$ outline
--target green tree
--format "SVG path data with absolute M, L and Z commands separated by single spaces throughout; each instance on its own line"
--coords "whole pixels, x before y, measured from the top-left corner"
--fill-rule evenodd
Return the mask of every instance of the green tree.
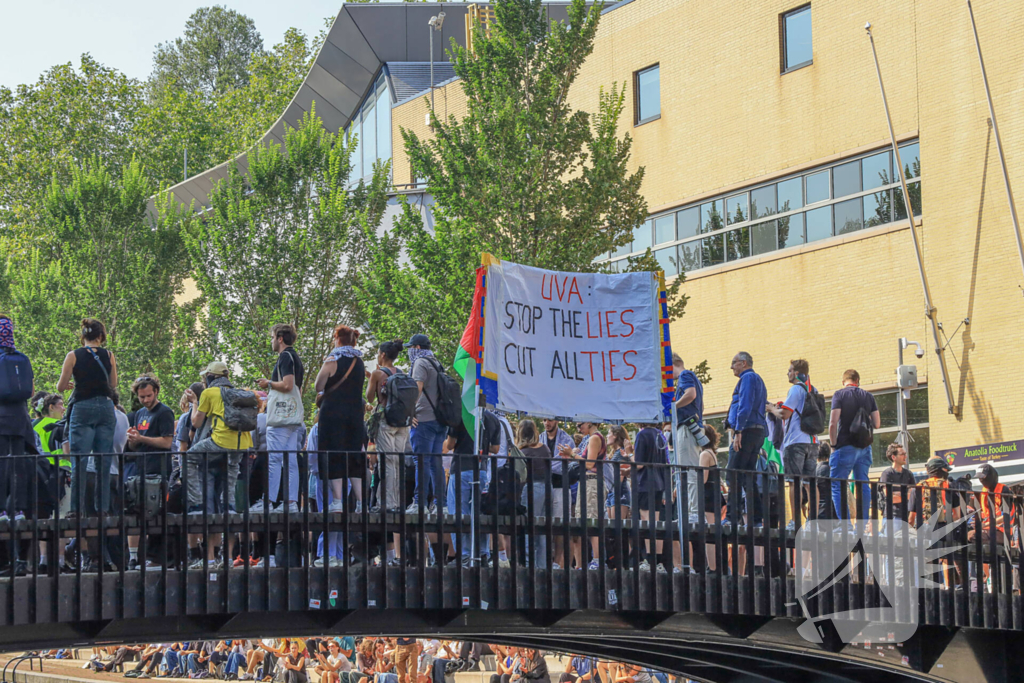
M 249 66 L 253 56 L 263 52 L 263 41 L 252 19 L 241 13 L 221 6 L 199 8 L 188 18 L 183 37 L 157 45 L 153 60 L 154 69 L 150 79 L 151 94 L 154 100 L 161 100 L 169 90 L 180 90 L 196 95 L 212 98 L 234 89 L 246 87 L 249 80 Z
M 35 362 L 39 386 L 54 387 L 65 353 L 76 345 L 80 320 L 87 316 L 101 319 L 108 329 L 108 346 L 118 356 L 123 392 L 139 372 L 155 370 L 168 357 L 178 331 L 178 311 L 173 298 L 181 291 L 187 263 L 174 220 L 151 221 L 147 213 L 147 201 L 154 189 L 141 164 L 133 159 L 116 178 L 96 158 L 70 168 L 70 180 L 62 183 L 55 176 L 44 198 L 43 224 L 53 239 L 53 246 L 22 251 L 10 249 L 10 240 L 0 247 L 5 253 L 7 288 L 1 292 L 0 307 L 11 311 L 19 331 L 19 344 Z M 163 207 L 165 216 L 174 216 L 177 209 L 169 203 Z
M 313 398 L 313 374 L 330 346 L 331 332 L 338 323 L 352 324 L 349 273 L 353 262 L 347 257 L 352 241 L 379 225 L 387 202 L 387 167 L 378 165 L 370 184 L 349 188 L 350 155 L 355 143 L 347 144 L 341 135 L 328 133 L 315 113 L 307 113 L 298 129 L 286 129 L 285 145 L 256 146 L 249 154 L 248 172 L 243 176 L 236 168 L 211 192 L 209 212 L 184 218 L 183 238 L 193 263 L 195 279 L 208 305 L 208 330 L 217 337 L 221 355 L 231 363 L 241 365 L 243 382 L 270 375 L 275 359 L 270 348 L 269 332 L 274 323 L 291 322 L 298 331 L 296 350 L 310 369 L 305 389 L 306 400 Z
M 0 86 L 0 234 L 24 236 L 27 231 L 35 238 L 46 239 L 40 232 L 44 198 L 55 174 L 59 182 L 69 182 L 72 168 L 94 158 L 117 175 L 144 146 L 138 141 L 138 124 L 145 105 L 145 92 L 142 84 L 113 69 L 103 66 L 85 53 L 77 70 L 71 63 L 56 66 L 44 73 L 35 84 L 18 86 L 14 91 Z
M 501 0 L 495 4 L 495 22 L 489 37 L 478 30 L 474 54 L 452 43 L 453 66 L 468 100 L 466 116 L 442 121 L 430 113 L 434 136 L 426 141 L 404 128 L 402 134 L 415 176 L 426 179 L 426 192 L 433 196 L 434 227 L 430 231 L 408 203 L 392 229 L 381 234 L 367 234 L 356 256 L 361 265 L 355 285 L 361 323 L 380 341 L 426 331 L 442 357 L 453 357 L 472 301 L 473 272 L 482 251 L 527 265 L 565 271 L 600 271 L 594 261 L 610 250 L 631 240 L 632 233 L 647 217 L 647 204 L 640 192 L 644 171 L 629 172 L 631 136 L 618 134 L 617 124 L 624 107 L 624 93 L 615 85 L 599 93 L 598 110 L 594 115 L 570 108 L 567 95 L 592 47 L 602 4 L 589 5 L 577 0 L 570 6 L 568 23 L 549 23 L 540 0 Z M 672 317 L 681 316 L 687 299 L 680 292 L 683 275 L 670 286 Z M 661 270 L 650 251 L 629 261 L 628 270 Z

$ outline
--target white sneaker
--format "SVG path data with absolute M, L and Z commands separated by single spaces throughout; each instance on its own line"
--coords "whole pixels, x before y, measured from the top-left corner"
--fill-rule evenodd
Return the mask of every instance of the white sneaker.
M 644 559 L 639 565 L 640 571 L 646 572 L 650 572 L 651 568 L 648 560 Z
M 264 501 L 261 499 L 249 508 L 249 514 L 264 514 L 265 512 Z
M 510 564 L 509 560 L 505 559 L 499 559 L 499 568 L 510 568 Z
M 419 508 L 418 504 L 414 502 L 409 505 L 406 509 L 406 514 L 419 514 Z
M 297 502 L 292 501 L 287 504 L 287 508 L 282 504 L 281 508 L 277 511 L 284 513 L 285 508 L 289 514 L 299 514 L 300 510 Z
M 358 514 L 362 512 L 362 501 L 357 501 L 355 505 L 355 513 Z
M 562 569 L 558 563 L 554 562 L 552 562 L 551 567 L 554 570 Z
M 191 570 L 199 570 L 204 569 L 207 565 L 206 560 L 200 558 L 194 560 L 190 563 L 188 568 Z
M 342 501 L 335 500 L 331 502 L 328 509 L 329 513 L 340 513 L 344 512 L 344 505 Z
M 657 573 L 662 574 L 666 574 L 668 573 L 666 569 L 662 563 L 658 563 L 656 567 L 656 569 Z

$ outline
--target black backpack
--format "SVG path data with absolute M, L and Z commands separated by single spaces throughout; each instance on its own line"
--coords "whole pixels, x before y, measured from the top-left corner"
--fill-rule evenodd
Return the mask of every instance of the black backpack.
M 386 368 L 381 368 L 387 375 L 383 391 L 385 399 L 383 412 L 385 422 L 391 427 L 405 427 L 410 426 L 415 413 L 419 390 L 417 382 L 408 375 L 401 372 L 392 372 Z
M 224 409 L 223 422 L 229 429 L 239 432 L 248 432 L 256 429 L 259 400 L 254 392 L 222 385 L 220 389 Z
M 851 444 L 858 448 L 865 448 L 872 445 L 873 441 L 873 425 L 870 414 L 865 407 L 859 406 L 849 429 Z
M 30 361 L 25 355 L 15 350 L 5 351 L 0 351 L 0 403 L 10 404 L 23 403 L 31 398 L 33 391 L 33 373 Z
M 139 515 L 143 514 L 148 518 L 154 518 L 161 512 L 163 505 L 162 476 L 157 474 L 156 475 L 134 476 L 125 480 L 125 507 L 129 512 Z
M 455 380 L 445 373 L 443 368 L 435 359 L 431 358 L 429 360 L 437 371 L 437 387 L 438 399 L 436 403 L 430 398 L 429 394 L 426 395 L 437 420 L 441 425 L 452 428 L 458 427 L 462 422 L 462 415 L 461 388 Z
M 825 398 L 821 393 L 807 384 L 802 383 L 798 385 L 803 387 L 807 393 L 803 409 L 800 413 L 800 428 L 803 433 L 816 436 L 824 432 L 826 425 L 825 417 L 826 409 Z

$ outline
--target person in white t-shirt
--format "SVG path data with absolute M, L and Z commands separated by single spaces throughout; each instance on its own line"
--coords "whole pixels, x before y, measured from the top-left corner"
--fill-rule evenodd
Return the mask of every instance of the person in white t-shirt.
M 792 385 L 782 405 L 770 410 L 774 414 L 785 421 L 785 430 L 782 443 L 783 471 L 787 477 L 804 477 L 801 487 L 791 486 L 792 510 L 800 510 L 802 501 L 802 489 L 809 493 L 810 478 L 815 474 L 817 450 L 813 437 L 801 429 L 801 414 L 804 410 L 805 402 L 811 387 L 809 380 L 809 364 L 805 359 L 791 360 L 787 373 L 788 380 Z M 795 531 L 795 519 L 791 519 L 788 528 Z

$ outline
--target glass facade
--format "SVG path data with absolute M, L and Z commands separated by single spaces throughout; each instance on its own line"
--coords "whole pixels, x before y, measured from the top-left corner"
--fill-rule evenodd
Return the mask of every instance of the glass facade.
M 633 242 L 597 259 L 615 264 L 616 260 L 654 247 L 659 262 L 667 263 L 670 256 L 687 272 L 760 255 L 907 219 L 898 177 L 892 175 L 894 159 L 890 150 L 886 149 L 745 189 L 651 217 L 633 233 Z M 899 146 L 915 216 L 921 214 L 919 142 L 913 141 Z M 678 265 L 666 269 L 666 274 L 678 274 Z
M 391 160 L 392 154 L 391 123 L 391 100 L 386 79 L 381 72 L 374 86 L 345 130 L 346 137 L 352 136 L 356 143 L 351 156 L 352 171 L 350 177 L 350 183 L 354 185 L 361 180 L 368 180 L 372 176 L 374 163 L 378 161 L 383 162 Z

